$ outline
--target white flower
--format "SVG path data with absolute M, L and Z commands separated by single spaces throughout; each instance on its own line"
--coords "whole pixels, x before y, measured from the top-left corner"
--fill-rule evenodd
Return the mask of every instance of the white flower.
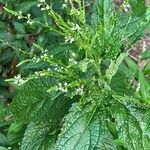
M 15 75 L 15 79 L 19 80 L 20 78 L 21 80 L 21 75 L 19 73 L 16 77 Z
M 71 43 L 75 41 L 73 37 L 69 36 L 67 37 L 65 37 L 65 42 L 67 42 Z
M 68 84 L 66 81 L 64 84 L 65 88 Z
M 76 90 L 76 94 L 83 95 L 84 93 L 83 88 L 84 88 L 83 84 L 82 86 L 77 88 Z
M 40 60 L 40 58 L 37 58 L 36 62 L 38 63 Z
M 27 17 L 30 18 L 31 16 L 31 14 L 27 14 Z
M 50 55 L 50 58 L 53 58 L 53 55 Z
M 22 17 L 23 16 L 18 16 L 18 19 L 21 19 Z
M 41 8 L 41 12 L 42 11 L 46 10 L 46 8 Z
M 140 88 L 140 83 L 138 83 L 136 90 L 136 92 L 139 92 Z
M 8 150 L 11 150 L 12 148 L 13 147 L 8 147 Z
M 75 26 L 70 29 L 74 31 L 76 31 L 74 30 L 80 31 L 81 29 L 79 25 L 77 23 Z
M 27 24 L 33 25 L 31 24 L 33 24 L 33 21 L 31 20 L 27 20 Z
M 22 11 L 17 12 L 21 15 L 22 15 Z
M 66 8 L 67 6 L 68 5 L 64 4 L 63 3 L 62 8 Z
M 59 90 L 66 93 L 67 91 L 68 93 L 67 85 L 69 85 L 65 82 L 63 87 L 62 83 L 58 83 L 58 90 Z
M 49 10 L 50 8 L 48 4 L 46 7 L 46 10 Z
M 52 69 L 48 68 L 47 71 L 50 71 Z
M 37 7 L 41 7 L 41 6 L 40 2 L 38 5 L 37 3 Z
M 77 55 L 73 52 L 72 55 L 74 57 Z

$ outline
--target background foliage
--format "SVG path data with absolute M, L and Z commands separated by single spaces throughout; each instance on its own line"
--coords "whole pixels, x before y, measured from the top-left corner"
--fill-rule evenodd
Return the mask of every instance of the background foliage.
M 130 53 L 135 42 L 139 40 L 144 34 L 149 25 L 149 10 L 146 6 L 144 0 L 125 0 L 116 11 L 113 0 L 79 1 L 81 0 L 59 1 L 55 0 L 49 1 L 26 1 L 0 0 L 0 54 L 0 74 L 1 72 L 0 83 L 0 149 L 27 150 L 103 150 L 115 149 L 120 150 L 148 150 L 150 146 L 149 143 L 149 113 L 150 85 L 149 81 L 150 69 L 150 49 L 145 50 L 141 57 L 141 61 L 147 60 L 144 67 L 140 68 L 136 62 L 130 58 Z M 5 79 L 8 79 L 6 83 Z

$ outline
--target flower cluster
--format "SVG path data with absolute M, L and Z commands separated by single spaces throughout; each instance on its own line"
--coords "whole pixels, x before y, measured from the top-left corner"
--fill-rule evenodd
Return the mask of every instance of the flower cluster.
M 18 76 L 14 76 L 15 82 L 13 83 L 20 85 L 24 84 L 26 81 L 22 79 L 20 74 L 16 75 Z
M 82 86 L 77 88 L 76 90 L 76 94 L 79 95 L 83 95 L 84 93 L 84 86 L 82 84 Z
M 60 83 L 58 83 L 57 89 L 61 91 L 66 93 L 67 91 L 68 93 L 67 85 L 68 85 L 66 81 L 64 84 Z
M 38 0 L 39 2 L 37 5 L 37 7 L 41 8 L 42 11 L 49 10 L 50 8 L 50 6 L 44 1 L 46 0 Z
M 66 36 L 65 38 L 65 42 L 73 43 L 75 41 L 74 38 L 69 35 L 70 36 Z
M 28 18 L 27 23 L 28 24 L 32 25 L 33 23 L 33 21 L 31 19 L 31 14 L 27 14 L 27 20 Z

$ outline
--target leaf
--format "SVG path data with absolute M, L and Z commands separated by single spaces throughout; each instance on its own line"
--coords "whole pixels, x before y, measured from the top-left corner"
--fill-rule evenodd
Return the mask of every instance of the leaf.
M 146 9 L 146 5 L 145 0 L 130 0 L 128 1 L 131 6 L 132 10 L 133 13 L 131 14 L 138 16 L 138 17 L 141 16 L 145 15 L 147 7 Z
M 99 146 L 97 144 L 100 139 L 100 141 L 102 144 L 101 137 L 105 132 L 105 128 L 103 114 L 98 114 L 96 106 L 89 106 L 91 107 L 86 106 L 86 108 L 82 108 L 79 104 L 75 104 L 71 109 L 69 113 L 65 118 L 65 122 L 60 135 L 56 144 L 55 150 L 92 150 Z
M 128 70 L 125 71 L 127 71 L 127 75 L 137 78 L 138 78 L 138 73 L 139 69 L 137 64 L 131 59 L 128 57 L 127 57 L 125 61 L 126 61 L 126 63 L 128 66 Z
M 18 5 L 17 9 L 18 11 L 22 11 L 24 13 L 28 12 L 28 11 L 39 2 L 35 1 L 26 1 L 28 2 L 23 2 Z
M 9 150 L 5 147 L 4 147 L 0 146 L 0 150 Z
M 19 142 L 20 144 L 22 137 L 23 139 L 23 137 L 26 127 L 27 126 L 21 123 L 12 123 L 8 130 L 7 137 L 10 145 L 12 145 L 17 144 L 17 146 Z
M 17 95 L 14 99 L 12 103 L 11 109 L 16 119 L 17 120 L 23 122 L 35 122 L 42 121 L 49 122 L 52 124 L 59 125 L 59 123 L 64 116 L 68 110 L 73 100 L 72 100 L 68 98 L 64 97 L 64 95 L 59 92 L 55 91 L 51 91 L 51 93 L 47 92 L 51 87 L 55 87 L 55 83 L 56 79 L 54 78 L 50 78 L 42 77 L 37 79 L 33 79 L 24 84 L 20 89 Z
M 143 132 L 141 126 L 140 128 L 140 124 L 137 119 L 133 116 L 128 108 L 122 103 L 116 100 L 112 106 L 111 104 L 111 109 L 112 117 L 115 119 L 116 125 L 118 132 L 119 139 L 124 143 L 125 148 L 130 149 L 137 149 L 144 150 L 143 140 Z
M 142 60 L 146 59 L 150 59 L 150 48 L 149 48 L 145 50 L 142 55 Z
M 18 22 L 15 22 L 14 20 L 13 24 L 17 32 L 23 35 L 25 35 L 26 34 L 24 25 Z
M 149 75 L 150 73 L 150 63 L 148 63 L 144 66 L 144 70 L 143 70 L 145 75 Z
M 145 101 L 150 98 L 150 85 L 144 76 L 144 73 L 141 71 L 139 71 L 139 77 L 140 87 L 140 91 L 141 95 L 144 99 Z
M 108 80 L 110 82 L 113 76 L 116 74 L 121 63 L 126 56 L 126 55 L 127 54 L 124 53 L 120 54 L 120 56 L 116 59 L 118 60 L 114 61 L 112 60 L 110 65 L 109 66 L 109 67 L 106 71 L 106 77 Z
M 38 124 L 30 123 L 28 126 L 23 138 L 21 146 L 21 150 L 52 150 L 54 146 L 56 140 L 56 136 L 54 131 L 51 131 L 50 125 L 42 124 Z
M 93 9 L 92 22 L 96 25 L 98 25 L 102 23 L 102 25 L 106 24 L 104 23 L 108 21 L 108 17 L 110 20 L 110 17 L 113 13 L 112 8 L 113 10 L 113 5 L 112 0 L 96 0 L 95 5 L 94 3 Z M 111 14 L 110 16 L 107 14 Z
M 6 136 L 2 133 L 0 131 L 0 146 L 7 146 L 8 144 L 8 140 Z

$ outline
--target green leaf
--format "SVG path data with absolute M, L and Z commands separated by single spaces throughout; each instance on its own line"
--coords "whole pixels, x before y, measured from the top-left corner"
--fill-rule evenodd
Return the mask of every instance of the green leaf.
M 59 124 L 59 123 L 64 116 L 68 110 L 73 100 L 72 100 L 68 98 L 64 97 L 64 95 L 59 92 L 55 91 L 51 91 L 51 93 L 47 92 L 51 87 L 55 87 L 55 83 L 56 79 L 54 78 L 50 78 L 42 77 L 37 79 L 33 79 L 24 84 L 20 89 L 17 95 L 13 100 L 11 108 L 12 112 L 17 120 L 23 122 L 36 122 L 40 121 L 51 122 L 51 124 L 55 124 L 55 125 Z
M 6 136 L 2 133 L 0 131 L 0 145 L 3 146 L 7 146 L 8 144 L 8 140 Z
M 21 146 L 21 150 L 52 150 L 54 146 L 56 139 L 56 132 L 52 130 L 52 132 L 50 126 L 51 125 L 42 124 L 38 124 L 30 123 L 28 126 L 23 138 Z
M 113 5 L 112 0 L 96 0 L 96 1 L 93 8 L 92 22 L 96 25 L 98 25 L 102 23 L 103 26 L 107 20 L 108 21 L 110 18 L 110 17 L 113 13 L 112 8 L 113 10 Z M 109 13 L 110 15 L 110 16 L 108 15 Z
M 143 141 L 144 141 L 142 128 L 140 127 L 140 123 L 138 121 L 135 116 L 133 116 L 128 108 L 122 103 L 116 100 L 111 106 L 111 109 L 112 117 L 115 119 L 116 125 L 118 132 L 119 139 L 124 143 L 124 147 L 128 149 L 137 149 L 144 150 L 143 146 L 144 148 Z
M 23 35 L 25 35 L 26 34 L 24 25 L 22 23 L 16 22 L 14 20 L 13 24 L 17 32 Z
M 22 11 L 24 13 L 28 12 L 28 11 L 39 2 L 36 1 L 29 1 L 21 3 L 20 3 L 17 8 L 18 11 Z
M 0 150 L 9 150 L 5 147 L 4 147 L 0 146 Z
M 149 48 L 145 50 L 142 55 L 142 60 L 145 59 L 150 59 L 150 48 Z
M 150 63 L 148 63 L 144 66 L 144 70 L 143 70 L 145 75 L 149 75 L 150 73 Z
M 92 150 L 96 148 L 99 140 L 100 140 L 101 143 L 103 143 L 102 137 L 105 132 L 105 124 L 104 126 L 105 119 L 103 118 L 103 114 L 98 114 L 96 106 L 89 106 L 91 107 L 86 106 L 86 108 L 81 108 L 83 107 L 78 105 L 80 104 L 75 104 L 71 109 L 69 114 L 66 116 L 64 125 L 59 136 L 58 140 L 56 144 L 55 150 Z
M 140 16 L 146 15 L 145 14 L 147 9 L 145 0 L 129 0 L 129 4 L 131 5 L 133 15 L 135 15 L 139 17 Z
M 19 142 L 20 144 L 22 137 L 23 139 L 23 137 L 26 127 L 27 126 L 21 123 L 12 123 L 8 130 L 7 137 L 10 145 L 12 145 L 17 144 L 17 146 Z
M 140 87 L 140 91 L 141 95 L 144 99 L 145 101 L 150 98 L 150 85 L 144 76 L 144 73 L 141 71 L 139 71 L 139 77 Z
M 120 56 L 116 59 L 118 60 L 114 61 L 112 60 L 110 65 L 109 66 L 109 67 L 106 71 L 106 77 L 108 80 L 110 82 L 112 78 L 117 72 L 119 67 L 123 60 L 127 55 L 124 53 L 120 54 Z

